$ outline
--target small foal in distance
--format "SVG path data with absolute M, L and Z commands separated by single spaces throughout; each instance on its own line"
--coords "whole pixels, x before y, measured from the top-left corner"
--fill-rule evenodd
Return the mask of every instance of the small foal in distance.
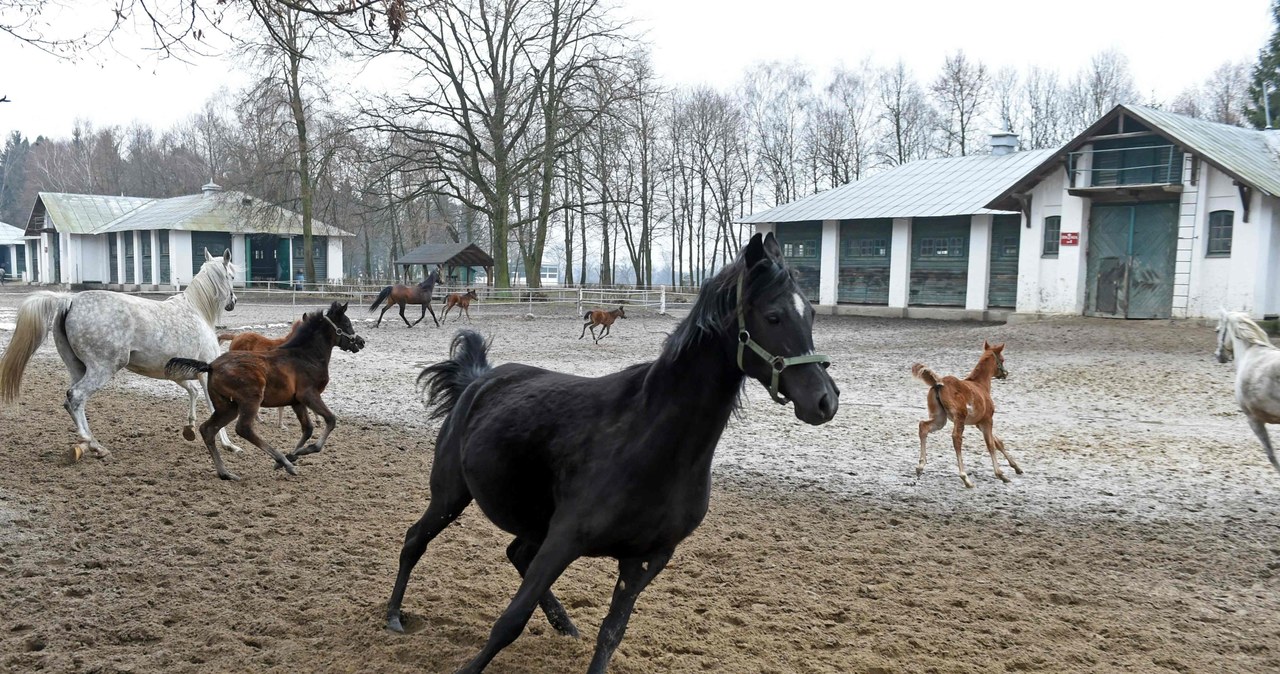
M 991 345 L 984 340 L 983 353 L 973 371 L 964 380 L 951 376 L 938 378 L 936 374 L 922 364 L 916 362 L 912 367 L 912 374 L 931 387 L 927 400 L 929 418 L 919 422 L 920 458 L 916 469 L 917 477 L 924 472 L 926 459 L 926 438 L 930 432 L 941 430 L 950 418 L 953 423 L 952 436 L 959 475 L 966 489 L 975 487 L 966 472 L 962 457 L 963 432 L 966 424 L 977 426 L 982 432 L 992 463 L 995 475 L 1005 483 L 1010 482 L 997 463 L 996 451 L 1000 452 L 1018 475 L 1024 473 L 1005 448 L 1004 443 L 993 431 L 994 403 L 991 394 L 991 382 L 993 378 L 1003 379 L 1007 377 L 1002 352 L 1005 344 Z
M 465 314 L 469 324 L 471 320 L 469 313 L 469 305 L 473 300 L 478 300 L 478 296 L 475 289 L 470 289 L 465 293 L 451 293 L 446 296 L 445 305 L 445 309 L 440 319 L 442 327 L 450 311 L 456 306 L 459 308 L 459 319 L 465 311 Z
M 597 345 L 600 340 L 609 334 L 612 325 L 617 318 L 626 318 L 624 307 L 620 305 L 616 310 L 591 310 L 585 313 L 583 317 L 585 321 L 580 339 L 584 337 L 589 326 L 594 341 Z M 596 326 L 603 326 L 600 336 L 596 335 Z

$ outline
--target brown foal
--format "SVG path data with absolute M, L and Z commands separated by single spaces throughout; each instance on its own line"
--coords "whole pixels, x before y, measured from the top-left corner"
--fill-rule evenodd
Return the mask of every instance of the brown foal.
M 592 310 L 585 313 L 583 317 L 585 321 L 580 339 L 584 337 L 589 326 L 594 341 L 597 345 L 600 340 L 609 334 L 612 325 L 617 318 L 626 318 L 624 309 L 621 305 L 615 310 Z M 596 336 L 596 326 L 602 326 L 601 334 Z
M 1017 475 L 1023 472 L 1005 448 L 1004 443 L 993 431 L 994 403 L 991 394 L 991 382 L 993 378 L 1003 379 L 1007 377 L 1002 352 L 1005 344 L 991 345 L 984 340 L 983 353 L 973 371 L 963 380 L 950 375 L 940 379 L 920 362 L 912 365 L 912 374 L 931 387 L 927 397 L 929 418 L 919 422 L 920 458 L 916 470 L 918 476 L 924 472 L 926 459 L 926 438 L 930 432 L 941 430 L 949 419 L 953 422 L 952 437 L 960 479 L 968 489 L 974 486 L 966 472 L 962 456 L 962 436 L 966 424 L 977 426 L 982 432 L 992 463 L 995 475 L 1004 482 L 1009 482 L 996 460 L 996 450 L 1001 453 Z
M 295 335 L 302 324 L 302 319 L 294 320 L 289 332 L 282 337 L 274 338 L 254 332 L 249 331 L 237 333 L 224 331 L 217 333 L 218 342 L 229 341 L 228 351 L 265 352 L 281 346 Z M 278 411 L 278 428 L 284 428 L 283 417 L 284 408 L 280 407 Z
M 472 322 L 469 315 L 469 304 L 474 300 L 479 300 L 475 289 L 470 289 L 465 293 L 451 293 L 446 296 L 444 313 L 443 311 L 441 318 L 441 325 L 443 325 L 451 309 L 456 306 L 459 307 L 459 315 L 465 312 L 468 323 Z

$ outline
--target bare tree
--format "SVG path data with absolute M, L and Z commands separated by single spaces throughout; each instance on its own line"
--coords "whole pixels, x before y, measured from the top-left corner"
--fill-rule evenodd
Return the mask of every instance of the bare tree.
M 1022 81 L 1017 69 L 1005 65 L 992 76 L 991 86 L 994 120 L 998 128 L 1019 133 L 1019 146 L 1025 146 L 1025 140 L 1020 137 L 1025 131 L 1025 111 L 1022 105 L 1023 100 L 1021 95 Z
M 1060 146 L 1068 138 L 1073 130 L 1068 115 L 1068 107 L 1065 102 L 1066 94 L 1060 83 L 1056 72 L 1033 65 L 1028 71 L 1022 88 L 1026 113 L 1025 131 L 1021 138 L 1022 145 L 1029 149 L 1040 149 Z
M 975 128 L 988 102 L 991 80 L 985 64 L 970 60 L 961 49 L 945 58 L 942 70 L 932 84 L 931 89 L 938 103 L 937 109 L 943 154 L 949 156 L 965 156 L 971 152 L 975 141 Z
M 885 163 L 891 166 L 901 165 L 913 160 L 926 158 L 930 151 L 930 130 L 933 125 L 934 112 L 926 99 L 920 85 L 900 59 L 895 65 L 881 71 L 879 75 L 879 93 L 881 101 L 881 135 L 878 152 Z
M 812 101 L 810 73 L 798 63 L 771 62 L 752 67 L 746 74 L 743 86 L 743 93 L 748 123 L 760 171 L 769 187 L 773 204 L 787 203 L 801 196 L 800 171 L 802 159 L 802 135 L 805 112 Z

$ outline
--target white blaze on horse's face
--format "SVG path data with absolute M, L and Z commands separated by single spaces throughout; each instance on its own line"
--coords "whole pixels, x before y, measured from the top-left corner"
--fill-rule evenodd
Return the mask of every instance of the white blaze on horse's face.
M 793 297 L 794 307 L 799 317 L 803 320 L 805 316 L 804 310 L 805 306 L 804 298 L 798 293 L 793 293 Z

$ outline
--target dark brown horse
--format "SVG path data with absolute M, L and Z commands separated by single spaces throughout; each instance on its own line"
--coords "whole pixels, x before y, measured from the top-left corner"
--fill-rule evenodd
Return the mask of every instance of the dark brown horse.
M 412 327 L 423 320 L 427 312 L 431 313 L 435 325 L 439 327 L 440 323 L 430 306 L 435 285 L 441 281 L 441 273 L 438 267 L 422 282 L 413 286 L 397 284 L 384 287 L 370 307 L 369 312 L 377 310 L 378 306 L 386 300 L 386 305 L 380 314 L 375 327 L 379 327 L 385 312 L 395 305 L 399 305 L 399 314 L 408 327 Z M 422 312 L 418 320 L 411 324 L 405 316 L 405 304 L 417 304 L 422 306 Z
M 478 300 L 477 292 L 473 289 L 469 289 L 466 293 L 451 293 L 446 296 L 445 307 L 441 317 L 441 324 L 442 326 L 451 309 L 456 306 L 459 307 L 459 314 L 465 312 L 468 322 L 472 322 L 469 315 L 469 304 L 474 300 Z
M 264 451 L 291 474 L 296 474 L 294 463 L 301 456 L 322 451 L 327 438 L 336 425 L 336 418 L 320 397 L 329 381 L 329 361 L 334 345 L 354 353 L 364 347 L 364 340 L 356 335 L 346 313 L 346 305 L 334 302 L 328 310 L 304 315 L 303 324 L 292 338 L 278 348 L 263 352 L 231 351 L 223 354 L 210 363 L 192 359 L 172 358 L 164 369 L 169 376 L 192 378 L 202 373 L 208 373 L 209 391 L 214 410 L 210 418 L 200 426 L 200 433 L 210 453 L 219 477 L 225 480 L 239 480 L 227 470 L 212 440 L 232 419 L 238 418 L 236 433 Z M 301 426 L 302 436 L 292 453 L 283 455 L 255 433 L 253 425 L 258 409 L 264 407 L 292 407 Z M 315 431 L 307 409 L 317 412 L 326 422 L 317 442 L 304 446 Z
M 584 337 L 589 326 L 595 343 L 609 334 L 612 325 L 617 318 L 626 318 L 624 309 L 621 305 L 615 310 L 606 311 L 604 310 L 592 310 L 585 313 L 583 317 L 585 321 L 580 339 Z M 601 334 L 597 337 L 596 332 L 596 326 L 602 326 Z
M 238 333 L 226 331 L 216 333 L 219 343 L 229 341 L 228 351 L 245 351 L 260 352 L 275 349 L 286 342 L 295 335 L 302 324 L 302 319 L 294 321 L 288 333 L 278 338 L 269 337 L 256 332 L 248 331 Z M 278 428 L 284 428 L 283 419 L 284 408 L 278 408 Z
M 419 378 L 434 405 L 432 416 L 446 417 L 436 440 L 427 512 L 407 531 L 392 596 L 387 605 L 387 626 L 403 632 L 401 607 L 410 574 L 432 540 L 475 501 L 486 516 L 514 537 L 506 554 L 522 578 L 520 588 L 491 631 L 483 650 L 459 673 L 476 674 L 520 634 L 538 605 L 558 633 L 579 634 L 551 587 L 573 560 L 586 556 L 617 558 L 619 575 L 588 672 L 602 674 L 624 634 L 637 597 L 669 561 L 677 545 L 698 527 L 709 507 L 713 452 L 749 378 L 763 383 L 776 401 L 794 401 L 794 414 L 814 426 L 831 420 L 838 409 L 838 390 L 824 368 L 829 359 L 815 354 L 811 331 L 814 313 L 790 274 L 772 232 L 765 239 L 756 233 L 739 257 L 704 285 L 690 314 L 673 330 L 656 360 L 598 378 L 580 377 L 520 364 L 488 365 L 486 342 L 475 332 L 463 329 L 454 340 L 451 358 L 426 368 Z M 768 439 L 756 438 L 757 448 L 774 447 Z
M 926 456 L 926 438 L 930 432 L 943 429 L 949 418 L 953 423 L 952 438 L 960 478 L 967 489 L 974 486 L 964 467 L 962 456 L 962 438 L 966 424 L 977 426 L 982 433 L 991 459 L 995 475 L 1004 482 L 1009 482 L 997 462 L 996 451 L 1000 452 L 1018 475 L 1023 472 L 1006 450 L 1003 442 L 993 431 L 994 404 L 991 393 L 992 378 L 1007 378 L 1002 352 L 1005 344 L 991 345 L 984 341 L 983 353 L 973 371 L 963 380 L 953 376 L 939 377 L 919 362 L 912 366 L 912 374 L 931 387 L 927 397 L 929 418 L 919 422 L 920 458 L 916 470 L 918 476 L 924 472 Z

